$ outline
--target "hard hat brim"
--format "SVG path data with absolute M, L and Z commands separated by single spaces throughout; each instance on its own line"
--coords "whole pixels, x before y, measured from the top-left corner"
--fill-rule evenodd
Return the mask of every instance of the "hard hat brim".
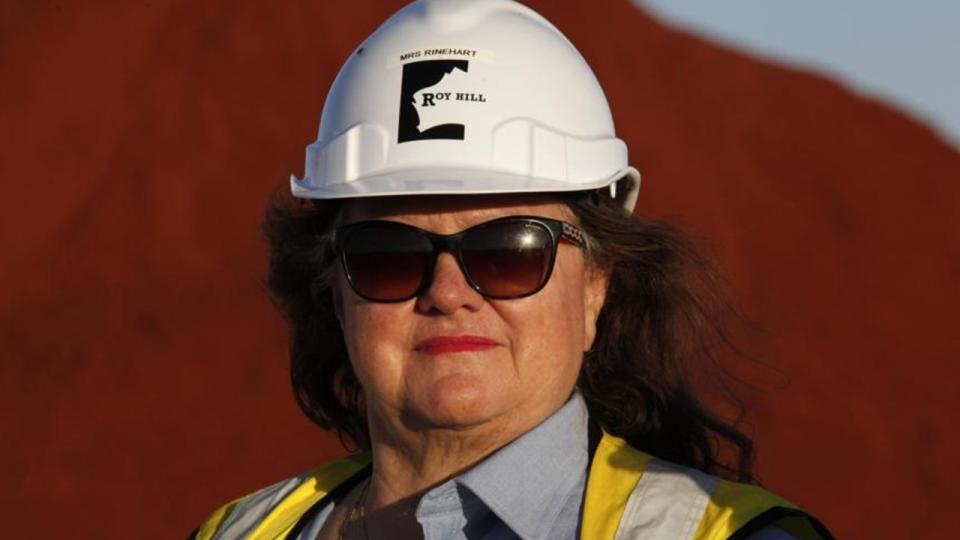
M 631 212 L 635 205 L 640 183 L 640 174 L 634 167 L 628 166 L 607 177 L 585 182 L 572 183 L 511 173 L 457 168 L 420 168 L 413 170 L 401 170 L 358 178 L 354 180 L 319 188 L 310 186 L 309 178 L 298 179 L 291 174 L 290 180 L 292 193 L 295 197 L 313 199 L 340 199 L 374 197 L 431 195 L 462 195 L 516 193 L 536 193 L 567 192 L 596 189 L 610 186 L 626 176 L 634 180 L 631 192 L 625 197 L 624 206 Z

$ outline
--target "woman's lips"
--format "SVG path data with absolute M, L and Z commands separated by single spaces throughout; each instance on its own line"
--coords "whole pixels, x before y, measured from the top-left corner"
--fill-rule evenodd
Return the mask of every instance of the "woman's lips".
M 439 336 L 426 339 L 418 343 L 415 348 L 416 351 L 428 355 L 437 355 L 464 352 L 471 352 L 487 350 L 497 346 L 497 342 L 481 336 L 465 335 L 457 336 Z

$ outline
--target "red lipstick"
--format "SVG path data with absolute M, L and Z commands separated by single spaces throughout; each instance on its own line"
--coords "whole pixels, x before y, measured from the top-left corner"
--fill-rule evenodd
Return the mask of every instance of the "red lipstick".
M 426 339 L 418 343 L 415 348 L 416 351 L 428 355 L 437 355 L 464 352 L 474 352 L 487 350 L 497 346 L 497 342 L 481 336 L 467 335 L 459 335 L 457 336 L 437 336 Z

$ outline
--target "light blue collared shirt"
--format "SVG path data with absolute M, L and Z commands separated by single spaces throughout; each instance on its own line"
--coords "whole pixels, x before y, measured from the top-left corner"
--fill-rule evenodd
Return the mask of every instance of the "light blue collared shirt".
M 584 399 L 576 392 L 567 403 L 539 425 L 501 449 L 467 472 L 427 492 L 418 505 L 416 516 L 423 529 L 425 540 L 517 540 L 533 540 L 542 539 L 573 540 L 577 538 L 588 467 L 588 414 Z

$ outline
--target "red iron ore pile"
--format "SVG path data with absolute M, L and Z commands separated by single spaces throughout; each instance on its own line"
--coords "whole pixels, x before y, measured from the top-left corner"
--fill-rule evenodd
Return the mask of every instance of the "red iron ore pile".
M 89 538 L 182 537 L 219 504 L 342 454 L 335 437 L 318 432 L 297 410 L 287 382 L 285 329 L 263 291 L 264 245 L 258 228 L 265 202 L 290 172 L 302 174 L 304 146 L 313 140 L 324 97 L 343 59 L 403 1 L 300 2 L 283 5 L 206 0 L 194 3 L 14 3 L 0 8 L 0 177 L 3 181 L 0 274 L 0 396 L 0 472 L 6 536 Z M 819 76 L 773 65 L 664 27 L 625 0 L 548 2 L 529 3 L 559 26 L 582 51 L 608 93 L 618 128 L 644 178 L 638 213 L 674 220 L 705 241 L 723 265 L 739 307 L 759 327 L 742 345 L 777 371 L 743 361 L 751 387 L 742 388 L 765 486 L 808 507 L 842 538 L 944 538 L 960 442 L 950 416 L 959 409 L 956 315 L 960 261 L 960 154 L 928 128 L 882 103 L 861 97 Z

